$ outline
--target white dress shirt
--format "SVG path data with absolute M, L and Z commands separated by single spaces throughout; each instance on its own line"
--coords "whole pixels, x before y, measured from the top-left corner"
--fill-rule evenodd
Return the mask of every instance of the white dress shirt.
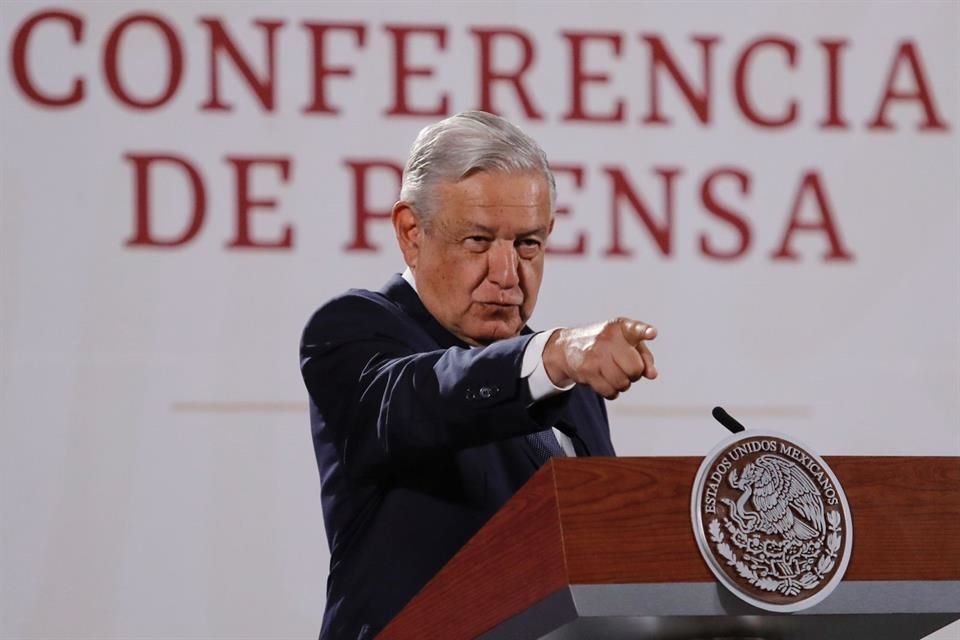
M 574 384 L 564 387 L 557 387 L 549 377 L 544 367 L 542 354 L 547 342 L 553 333 L 560 327 L 537 333 L 530 341 L 525 349 L 521 366 L 521 377 L 527 380 L 533 403 L 573 388 Z M 560 445 L 568 456 L 575 458 L 576 454 L 571 438 L 554 427 L 553 431 Z M 403 279 L 409 284 L 419 296 L 412 270 L 408 266 L 402 274 Z

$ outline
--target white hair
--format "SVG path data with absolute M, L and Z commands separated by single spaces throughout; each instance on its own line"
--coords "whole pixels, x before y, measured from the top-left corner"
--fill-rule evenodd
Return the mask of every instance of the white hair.
M 551 211 L 555 207 L 556 195 L 555 181 L 544 152 L 536 142 L 517 127 L 501 117 L 481 111 L 467 111 L 455 115 L 422 129 L 414 142 L 403 172 L 400 199 L 410 205 L 421 222 L 427 223 L 432 215 L 431 193 L 434 186 L 441 181 L 459 181 L 479 171 L 519 172 L 534 171 L 543 175 L 549 187 Z

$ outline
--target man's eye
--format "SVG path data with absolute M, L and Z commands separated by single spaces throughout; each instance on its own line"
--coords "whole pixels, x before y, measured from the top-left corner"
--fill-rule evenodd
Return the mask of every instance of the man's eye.
M 527 238 L 526 239 L 522 239 L 517 242 L 517 247 L 518 251 L 522 257 L 535 257 L 540 251 L 542 244 L 537 238 Z
M 489 245 L 490 240 L 483 236 L 470 236 L 465 239 L 465 244 L 468 249 L 475 251 L 481 251 L 486 249 Z

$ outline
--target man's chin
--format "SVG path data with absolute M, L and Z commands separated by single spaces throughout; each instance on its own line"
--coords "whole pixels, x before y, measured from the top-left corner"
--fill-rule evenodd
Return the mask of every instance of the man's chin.
M 476 326 L 475 330 L 471 331 L 469 337 L 477 343 L 486 345 L 496 341 L 514 337 L 518 335 L 523 326 L 522 322 L 516 321 L 509 322 L 505 321 L 488 321 L 480 323 Z

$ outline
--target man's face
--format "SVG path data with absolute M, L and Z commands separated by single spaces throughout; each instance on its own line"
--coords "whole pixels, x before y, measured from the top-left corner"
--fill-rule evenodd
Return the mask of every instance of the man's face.
M 448 330 L 470 344 L 484 344 L 517 335 L 534 310 L 542 278 L 545 244 L 553 223 L 548 184 L 544 177 L 537 172 L 521 173 L 478 172 L 463 180 L 438 184 L 432 194 L 433 213 L 426 229 L 415 223 L 404 234 L 401 223 L 397 228 L 406 261 L 414 271 L 418 292 L 428 311 Z

